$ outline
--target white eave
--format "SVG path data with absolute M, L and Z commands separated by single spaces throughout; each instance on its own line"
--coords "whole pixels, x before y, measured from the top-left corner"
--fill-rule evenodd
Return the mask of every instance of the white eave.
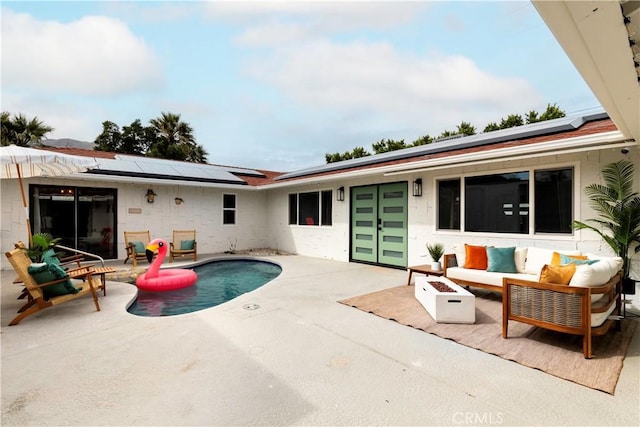
M 634 64 L 632 50 L 629 43 L 629 34 L 624 24 L 622 11 L 625 10 L 633 25 L 639 32 L 635 37 L 637 45 L 640 45 L 640 2 L 635 1 L 563 1 L 531 0 L 534 6 L 585 81 L 615 124 L 625 137 L 640 141 L 640 84 Z

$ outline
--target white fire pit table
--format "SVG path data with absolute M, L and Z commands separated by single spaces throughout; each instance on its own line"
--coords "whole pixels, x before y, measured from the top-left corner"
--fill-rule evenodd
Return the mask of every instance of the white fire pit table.
M 415 297 L 437 323 L 467 323 L 471 324 L 475 323 L 475 295 L 445 277 L 429 276 L 422 276 L 415 279 Z M 440 282 L 456 292 L 443 292 L 438 290 L 428 282 Z

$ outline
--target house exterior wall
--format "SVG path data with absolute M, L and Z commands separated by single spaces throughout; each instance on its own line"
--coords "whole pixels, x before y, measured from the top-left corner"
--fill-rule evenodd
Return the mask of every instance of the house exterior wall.
M 267 215 L 265 215 L 266 193 L 247 188 L 232 188 L 226 189 L 169 185 L 149 185 L 56 178 L 36 178 L 25 180 L 25 191 L 28 197 L 28 184 L 57 185 L 117 189 L 117 223 L 113 234 L 117 241 L 117 259 L 125 259 L 124 231 L 150 231 L 152 238 L 163 238 L 170 243 L 173 229 L 193 229 L 197 230 L 198 252 L 203 253 L 219 253 L 233 249 L 239 250 L 253 248 L 269 247 L 270 243 L 267 238 Z M 10 250 L 14 242 L 27 239 L 25 210 L 22 206 L 18 180 L 1 180 L 2 198 L 0 224 L 0 243 L 3 252 Z M 222 214 L 222 194 L 236 194 L 236 225 L 223 225 Z M 145 195 L 148 188 L 152 188 L 157 195 L 153 204 L 147 203 Z M 3 269 L 11 267 L 3 255 L 1 264 Z M 174 201 L 175 196 L 182 198 L 185 202 L 177 206 Z
M 173 229 L 197 229 L 199 253 L 218 253 L 230 250 L 269 247 L 292 253 L 347 262 L 349 258 L 350 230 L 350 187 L 406 181 L 408 185 L 408 266 L 430 262 L 426 249 L 426 243 L 443 242 L 446 253 L 451 253 L 455 245 L 534 246 L 606 254 L 611 251 L 595 232 L 579 231 L 569 235 L 526 235 L 491 233 L 476 233 L 436 230 L 436 179 L 515 171 L 524 168 L 574 167 L 574 219 L 583 220 L 596 216 L 584 194 L 584 186 L 594 182 L 600 182 L 600 171 L 604 165 L 625 158 L 634 162 L 636 166 L 634 189 L 640 192 L 640 151 L 633 145 L 628 155 L 622 155 L 619 148 L 497 162 L 387 176 L 382 174 L 346 179 L 340 179 L 268 189 L 257 189 L 238 187 L 226 189 L 176 185 L 149 185 L 56 178 L 25 180 L 25 192 L 29 183 L 86 187 L 116 188 L 118 192 L 116 237 L 119 260 L 125 258 L 123 231 L 150 230 L 152 237 L 162 237 L 170 241 Z M 332 226 L 288 225 L 288 194 L 296 192 L 333 190 Z M 17 180 L 1 180 L 0 242 L 3 251 L 9 250 L 15 241 L 26 239 L 25 215 Z M 222 225 L 222 195 L 226 194 L 236 194 L 237 212 L 236 225 Z M 423 180 L 423 196 L 414 198 L 411 193 L 411 183 L 418 178 Z M 151 187 L 157 195 L 155 203 L 147 203 L 145 197 L 146 189 Z M 632 277 L 640 278 L 640 256 L 635 256 Z M 345 202 L 336 201 L 336 189 L 345 186 Z M 174 203 L 174 197 L 181 197 L 185 202 L 179 206 Z M 2 269 L 9 268 L 7 260 L 2 256 Z
M 541 169 L 574 166 L 574 220 L 583 220 L 597 216 L 589 205 L 589 201 L 584 194 L 584 187 L 595 182 L 601 182 L 600 171 L 604 165 L 625 158 L 635 163 L 636 167 L 634 190 L 640 192 L 640 154 L 635 146 L 628 155 L 622 155 L 619 148 L 553 156 L 537 157 L 430 171 L 386 176 L 380 175 L 348 180 L 295 186 L 269 191 L 268 211 L 269 215 L 269 239 L 276 248 L 302 255 L 344 261 L 349 261 L 350 187 L 401 181 L 408 181 L 408 265 L 424 264 L 431 261 L 427 254 L 426 243 L 443 242 L 446 253 L 452 253 L 455 245 L 491 245 L 499 247 L 512 246 L 532 246 L 564 250 L 579 250 L 584 253 L 611 254 L 611 250 L 596 233 L 585 230 L 566 235 L 528 234 L 479 233 L 436 230 L 437 202 L 436 179 L 492 174 L 531 168 Z M 297 192 L 320 191 L 331 188 L 334 192 L 333 211 L 333 225 L 329 227 L 288 225 L 288 194 Z M 418 178 L 423 178 L 423 197 L 414 197 L 411 193 L 411 183 Z M 632 265 L 634 273 L 632 277 L 640 278 L 640 256 L 636 256 Z M 345 202 L 335 201 L 335 191 L 341 186 L 345 187 Z

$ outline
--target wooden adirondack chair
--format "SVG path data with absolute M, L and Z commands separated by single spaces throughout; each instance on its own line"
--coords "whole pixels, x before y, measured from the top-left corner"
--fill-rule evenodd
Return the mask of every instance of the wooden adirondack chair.
M 192 256 L 193 260 L 197 262 L 197 253 L 196 230 L 174 230 L 172 242 L 170 242 L 170 262 L 173 262 L 174 257 L 181 256 L 179 257 Z
M 134 267 L 137 267 L 137 260 L 140 259 L 147 260 L 145 250 L 151 239 L 149 231 L 138 231 L 130 232 L 124 231 L 126 251 L 127 256 L 124 262 L 125 264 L 130 258 Z
M 6 252 L 6 256 L 28 293 L 28 301 L 18 311 L 19 314 L 8 324 L 11 326 L 15 325 L 28 316 L 42 310 L 86 295 L 91 293 L 97 312 L 100 308 L 96 291 L 97 287 L 94 284 L 93 269 L 88 267 L 83 268 L 83 272 L 76 271 L 73 276 L 74 278 L 83 279 L 84 281 L 77 284 L 70 284 L 76 288 L 82 288 L 76 293 L 71 293 L 45 298 L 44 288 L 65 283 L 70 279 L 71 275 L 67 272 L 63 278 L 42 283 L 38 283 L 34 277 L 28 271 L 29 267 L 33 263 L 22 248 L 17 248 L 9 252 Z

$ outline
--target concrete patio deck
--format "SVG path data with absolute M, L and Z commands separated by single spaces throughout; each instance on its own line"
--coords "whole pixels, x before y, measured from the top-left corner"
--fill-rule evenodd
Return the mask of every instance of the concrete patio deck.
M 525 425 L 636 426 L 640 424 L 640 333 L 633 338 L 614 397 L 337 303 L 337 300 L 406 283 L 406 271 L 299 256 L 265 256 L 283 266 L 283 274 L 263 287 L 216 307 L 185 315 L 155 318 L 131 316 L 125 309 L 137 292 L 133 285 L 109 281 L 107 297 L 100 297 L 102 311 L 96 312 L 91 301 L 77 300 L 29 317 L 15 327 L 6 327 L 21 302 L 16 300 L 20 288 L 12 284 L 13 270 L 2 270 L 1 354 L 2 370 L 2 425 L 484 425 Z M 247 304 L 260 305 L 255 311 L 243 308 Z

